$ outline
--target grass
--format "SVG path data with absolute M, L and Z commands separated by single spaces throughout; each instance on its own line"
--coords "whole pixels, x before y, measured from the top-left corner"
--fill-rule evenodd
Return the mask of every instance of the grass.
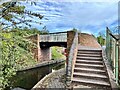
M 56 60 L 61 59 L 65 59 L 65 55 L 61 53 L 63 53 L 63 47 L 59 47 L 55 46 L 53 47 L 51 47 L 52 53 L 52 59 Z

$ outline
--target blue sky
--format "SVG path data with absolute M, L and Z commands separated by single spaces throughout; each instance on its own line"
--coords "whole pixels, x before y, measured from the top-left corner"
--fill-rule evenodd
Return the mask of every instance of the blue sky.
M 118 1 L 115 2 L 111 0 L 111 2 L 103 2 L 105 1 L 98 2 L 100 1 L 95 2 L 95 0 L 91 1 L 93 2 L 87 1 L 86 0 L 83 2 L 82 0 L 80 1 L 64 1 L 64 2 L 61 0 L 41 0 L 37 3 L 36 7 L 35 5 L 31 6 L 30 5 L 29 3 L 25 4 L 26 5 L 26 9 L 35 12 L 39 13 L 45 17 L 39 22 L 42 22 L 42 25 L 34 24 L 32 24 L 34 28 L 35 27 L 39 29 L 39 30 L 42 29 L 43 26 L 46 26 L 50 33 L 51 32 L 60 32 L 70 30 L 74 28 L 75 28 L 81 31 L 82 32 L 84 32 L 96 35 L 100 32 L 105 32 L 106 26 L 110 27 L 110 28 L 114 27 L 118 25 Z M 38 21 L 37 17 L 36 19 L 35 17 L 34 20 Z

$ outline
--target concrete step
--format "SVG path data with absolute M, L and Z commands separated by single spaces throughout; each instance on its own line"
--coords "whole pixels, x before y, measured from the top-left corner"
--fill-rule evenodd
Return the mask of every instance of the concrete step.
M 82 59 L 89 60 L 102 60 L 102 57 L 89 57 L 77 56 L 77 59 L 81 59 L 84 60 Z
M 84 68 L 82 67 L 87 68 L 93 68 L 104 69 L 104 66 L 102 65 L 97 64 L 99 65 L 96 64 L 92 64 L 88 63 L 90 64 L 82 63 L 77 63 L 76 62 L 75 67 L 80 67 Z
M 78 59 L 77 58 L 76 63 L 81 63 L 92 64 L 96 64 L 103 65 L 103 61 L 90 60 L 82 60 Z
M 90 52 L 102 52 L 102 50 L 92 49 L 78 49 L 78 51 Z
M 110 88 L 110 86 L 109 82 L 108 82 L 101 80 L 95 80 L 92 78 L 93 79 L 80 78 L 74 77 L 72 80 L 72 82 L 76 82 L 80 83 L 84 84 L 82 83 L 86 84 L 90 84 L 103 86 L 109 86 Z
M 88 68 L 82 68 L 78 67 L 80 68 L 76 67 L 74 68 L 74 72 L 84 72 L 95 73 L 106 74 L 106 72 L 107 71 L 98 69 Z
M 87 77 L 95 79 L 95 78 L 99 78 L 100 80 L 103 79 L 107 79 L 109 78 L 105 75 L 100 74 L 90 73 L 78 72 L 74 72 L 73 75 L 74 78 L 75 76 L 82 77 Z
M 102 55 L 100 54 L 93 54 L 87 53 L 89 54 L 84 54 L 78 53 L 77 56 L 84 57 L 102 57 Z
M 84 51 L 78 51 L 78 54 L 102 54 L 102 52 L 96 52 Z

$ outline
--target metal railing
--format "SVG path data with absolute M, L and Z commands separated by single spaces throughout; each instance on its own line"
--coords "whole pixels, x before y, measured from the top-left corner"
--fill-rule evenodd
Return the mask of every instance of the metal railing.
M 50 34 L 40 35 L 40 42 L 67 42 L 67 33 L 66 32 L 64 33 L 56 33 Z
M 66 72 L 68 80 L 67 80 L 70 84 L 71 82 L 69 81 L 71 81 L 73 70 L 75 62 L 76 56 L 78 45 L 78 33 L 77 31 L 74 37 L 73 42 L 71 46 L 70 51 L 68 57 L 68 63 L 66 69 L 67 72 Z
M 115 76 L 116 82 L 117 83 L 119 83 L 119 72 L 120 68 L 119 63 L 119 58 L 120 58 L 119 54 L 120 50 L 119 52 L 120 48 L 119 50 L 120 46 L 119 43 L 119 39 L 118 37 L 117 39 L 115 34 L 114 36 L 111 31 L 107 28 L 106 33 L 106 55 L 109 61 Z M 119 36 L 119 34 L 117 35 L 118 36 Z

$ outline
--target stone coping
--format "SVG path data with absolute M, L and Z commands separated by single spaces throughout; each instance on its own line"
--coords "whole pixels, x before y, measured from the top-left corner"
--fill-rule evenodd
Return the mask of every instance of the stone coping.
M 24 71 L 36 68 L 45 66 L 50 65 L 57 63 L 60 63 L 66 61 L 64 60 L 49 60 L 51 61 L 46 61 L 36 64 L 36 65 L 24 68 L 25 69 L 18 70 L 18 72 Z

